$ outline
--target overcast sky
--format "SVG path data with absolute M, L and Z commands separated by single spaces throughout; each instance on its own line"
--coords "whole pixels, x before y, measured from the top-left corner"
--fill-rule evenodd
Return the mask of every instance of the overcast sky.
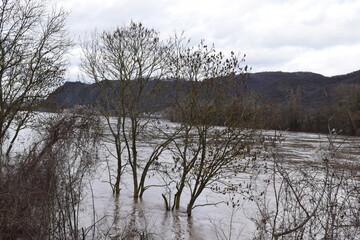
M 104 29 L 110 30 L 118 26 L 128 25 L 130 21 L 141 22 L 147 27 L 157 29 L 165 39 L 175 31 L 179 32 L 184 31 L 186 36 L 196 43 L 203 39 L 208 43 L 214 43 L 216 48 L 226 52 L 232 51 L 247 55 L 245 63 L 252 67 L 252 72 L 271 71 L 310 71 L 329 76 L 348 73 L 353 71 L 360 70 L 360 0 L 116 0 L 52 0 L 69 12 L 68 27 L 75 40 L 96 29 L 100 31 Z M 79 51 L 78 47 L 72 51 L 71 70 L 68 78 L 76 78 Z

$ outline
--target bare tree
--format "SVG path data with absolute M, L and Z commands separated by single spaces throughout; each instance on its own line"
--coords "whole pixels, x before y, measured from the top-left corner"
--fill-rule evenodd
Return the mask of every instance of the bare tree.
M 150 103 L 158 93 L 159 80 L 165 75 L 167 67 L 166 61 L 170 45 L 160 40 L 158 32 L 153 29 L 148 29 L 140 23 L 131 22 L 129 26 L 119 27 L 113 31 L 105 32 L 99 35 L 95 33 L 90 42 L 83 43 L 83 50 L 82 69 L 87 76 L 99 85 L 101 93 L 101 98 L 99 102 L 99 107 L 105 117 L 116 152 L 114 156 L 117 160 L 116 179 L 113 188 L 115 194 L 119 194 L 121 178 L 125 165 L 129 164 L 132 173 L 134 190 L 134 198 L 139 198 L 145 190 L 145 180 L 151 165 L 159 156 L 170 141 L 166 140 L 153 147 L 153 152 L 148 156 L 139 156 L 139 140 L 146 135 L 145 128 L 149 125 L 150 119 L 145 116 L 153 111 Z
M 0 152 L 0 169 L 5 160 L 5 156 L 9 156 L 19 132 L 26 124 L 32 115 L 37 103 L 44 98 L 56 87 L 62 83 L 66 62 L 64 57 L 71 43 L 66 34 L 65 27 L 66 12 L 54 10 L 48 11 L 47 2 L 42 0 L 37 1 L 27 0 L 2 0 L 0 6 Z
M 203 191 L 215 182 L 224 182 L 223 180 L 241 171 L 245 168 L 247 160 L 252 157 L 251 147 L 254 143 L 257 131 L 238 127 L 240 119 L 236 122 L 231 115 L 222 115 L 229 96 L 229 92 L 236 82 L 235 78 L 239 73 L 243 78 L 247 70 L 247 66 L 243 67 L 241 65 L 244 59 L 237 56 L 232 52 L 228 59 L 221 52 L 217 52 L 213 46 L 209 48 L 203 40 L 198 46 L 188 48 L 180 46 L 171 63 L 172 72 L 179 86 L 173 109 L 180 124 L 178 128 L 179 137 L 174 139 L 172 149 L 175 165 L 172 169 L 175 174 L 175 179 L 170 176 L 171 180 L 176 182 L 176 190 L 172 209 L 179 209 L 181 196 L 185 188 L 190 189 L 190 199 L 187 205 L 187 213 L 190 217 L 196 201 Z M 221 127 L 215 126 L 221 119 L 225 126 Z M 163 195 L 165 202 L 169 205 L 168 199 Z

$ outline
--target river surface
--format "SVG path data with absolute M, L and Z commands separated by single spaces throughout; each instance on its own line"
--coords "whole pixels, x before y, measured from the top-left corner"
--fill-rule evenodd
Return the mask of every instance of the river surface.
M 115 168 L 115 160 L 107 151 L 103 150 L 101 162 L 89 183 L 91 183 L 87 189 L 81 209 L 81 224 L 86 227 L 97 221 L 96 228 L 110 239 L 119 236 L 131 228 L 135 228 L 148 233 L 155 239 L 251 239 L 255 230 L 255 225 L 252 220 L 257 216 L 256 206 L 252 201 L 240 195 L 235 196 L 239 203 L 235 208 L 226 202 L 232 201 L 234 195 L 214 193 L 210 190 L 205 190 L 198 200 L 198 204 L 220 203 L 216 205 L 202 206 L 194 209 L 191 218 L 187 217 L 185 210 L 188 195 L 186 191 L 182 200 L 182 206 L 179 211 L 173 212 L 166 211 L 164 202 L 161 195 L 166 193 L 163 187 L 152 187 L 145 192 L 142 200 L 134 201 L 132 197 L 132 179 L 129 173 L 124 173 L 120 198 L 115 198 L 108 182 L 109 178 L 107 165 L 104 160 L 107 159 L 110 167 Z M 288 163 L 304 164 L 308 162 L 316 163 L 329 146 L 329 136 L 316 134 L 287 132 L 276 132 L 277 135 L 281 135 L 281 142 L 277 144 L 277 150 Z M 360 138 L 331 135 L 330 140 L 339 150 L 345 161 L 359 160 L 360 152 Z M 147 184 L 163 184 L 162 179 L 153 176 L 148 178 Z M 250 176 L 249 172 L 237 176 L 236 181 L 246 183 Z M 151 147 L 144 143 L 139 155 L 144 154 L 151 151 Z M 174 128 L 176 124 L 165 121 L 160 122 L 167 128 Z M 171 162 L 170 153 L 165 153 L 161 160 Z M 264 131 L 264 135 L 274 136 L 274 131 Z

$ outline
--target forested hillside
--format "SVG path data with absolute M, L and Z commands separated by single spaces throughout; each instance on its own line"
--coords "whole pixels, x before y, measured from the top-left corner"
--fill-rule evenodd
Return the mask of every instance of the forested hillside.
M 349 135 L 359 134 L 360 122 L 359 110 L 360 106 L 360 70 L 349 74 L 329 77 L 309 72 L 296 72 L 292 73 L 280 72 L 265 72 L 248 74 L 246 77 L 234 76 L 231 81 L 218 79 L 209 82 L 215 82 L 219 88 L 227 97 L 227 103 L 223 102 L 222 111 L 234 111 L 234 102 L 244 108 L 244 93 L 251 97 L 251 104 L 253 109 L 255 102 L 257 107 L 262 106 L 262 127 L 286 130 L 317 132 L 327 132 L 331 128 Z M 46 110 L 56 110 L 64 108 L 72 108 L 79 105 L 85 105 L 94 107 L 101 103 L 100 90 L 104 91 L 103 87 L 98 84 L 87 84 L 79 82 L 67 82 L 49 96 L 46 102 Z M 169 80 L 164 80 L 156 83 L 151 81 L 147 85 L 148 98 L 140 108 L 142 112 L 160 114 L 175 121 L 179 120 L 171 111 L 175 95 L 183 92 L 186 85 Z M 222 125 L 227 119 L 217 119 L 214 124 Z M 240 121 L 244 119 L 236 119 L 237 114 L 232 114 L 232 120 Z M 211 101 L 211 96 L 203 95 L 204 100 Z M 109 83 L 115 86 L 121 83 L 114 81 Z M 238 99 L 238 95 L 242 95 L 242 100 Z M 103 82 L 99 84 L 105 85 L 109 82 Z M 239 106 L 235 108 L 239 111 Z M 249 106 L 249 102 L 245 105 Z

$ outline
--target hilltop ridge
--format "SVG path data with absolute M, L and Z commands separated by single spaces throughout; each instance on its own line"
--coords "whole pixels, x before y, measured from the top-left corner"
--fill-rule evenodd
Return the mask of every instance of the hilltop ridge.
M 320 74 L 309 72 L 266 72 L 250 73 L 245 79 L 237 75 L 233 81 L 238 82 L 243 82 L 243 89 L 263 95 L 266 98 L 275 100 L 281 104 L 285 103 L 289 97 L 290 93 L 297 92 L 300 96 L 302 105 L 307 108 L 317 107 L 330 104 L 334 102 L 334 89 L 340 85 L 345 84 L 360 84 L 360 70 L 351 73 L 329 77 L 324 76 Z M 80 82 L 67 82 L 52 93 L 47 100 L 55 107 L 70 108 L 79 105 L 94 105 L 99 102 L 99 88 L 97 84 L 88 84 Z M 174 89 L 172 81 L 162 81 L 163 89 L 161 101 L 170 101 Z M 235 94 L 235 92 L 229 94 Z

